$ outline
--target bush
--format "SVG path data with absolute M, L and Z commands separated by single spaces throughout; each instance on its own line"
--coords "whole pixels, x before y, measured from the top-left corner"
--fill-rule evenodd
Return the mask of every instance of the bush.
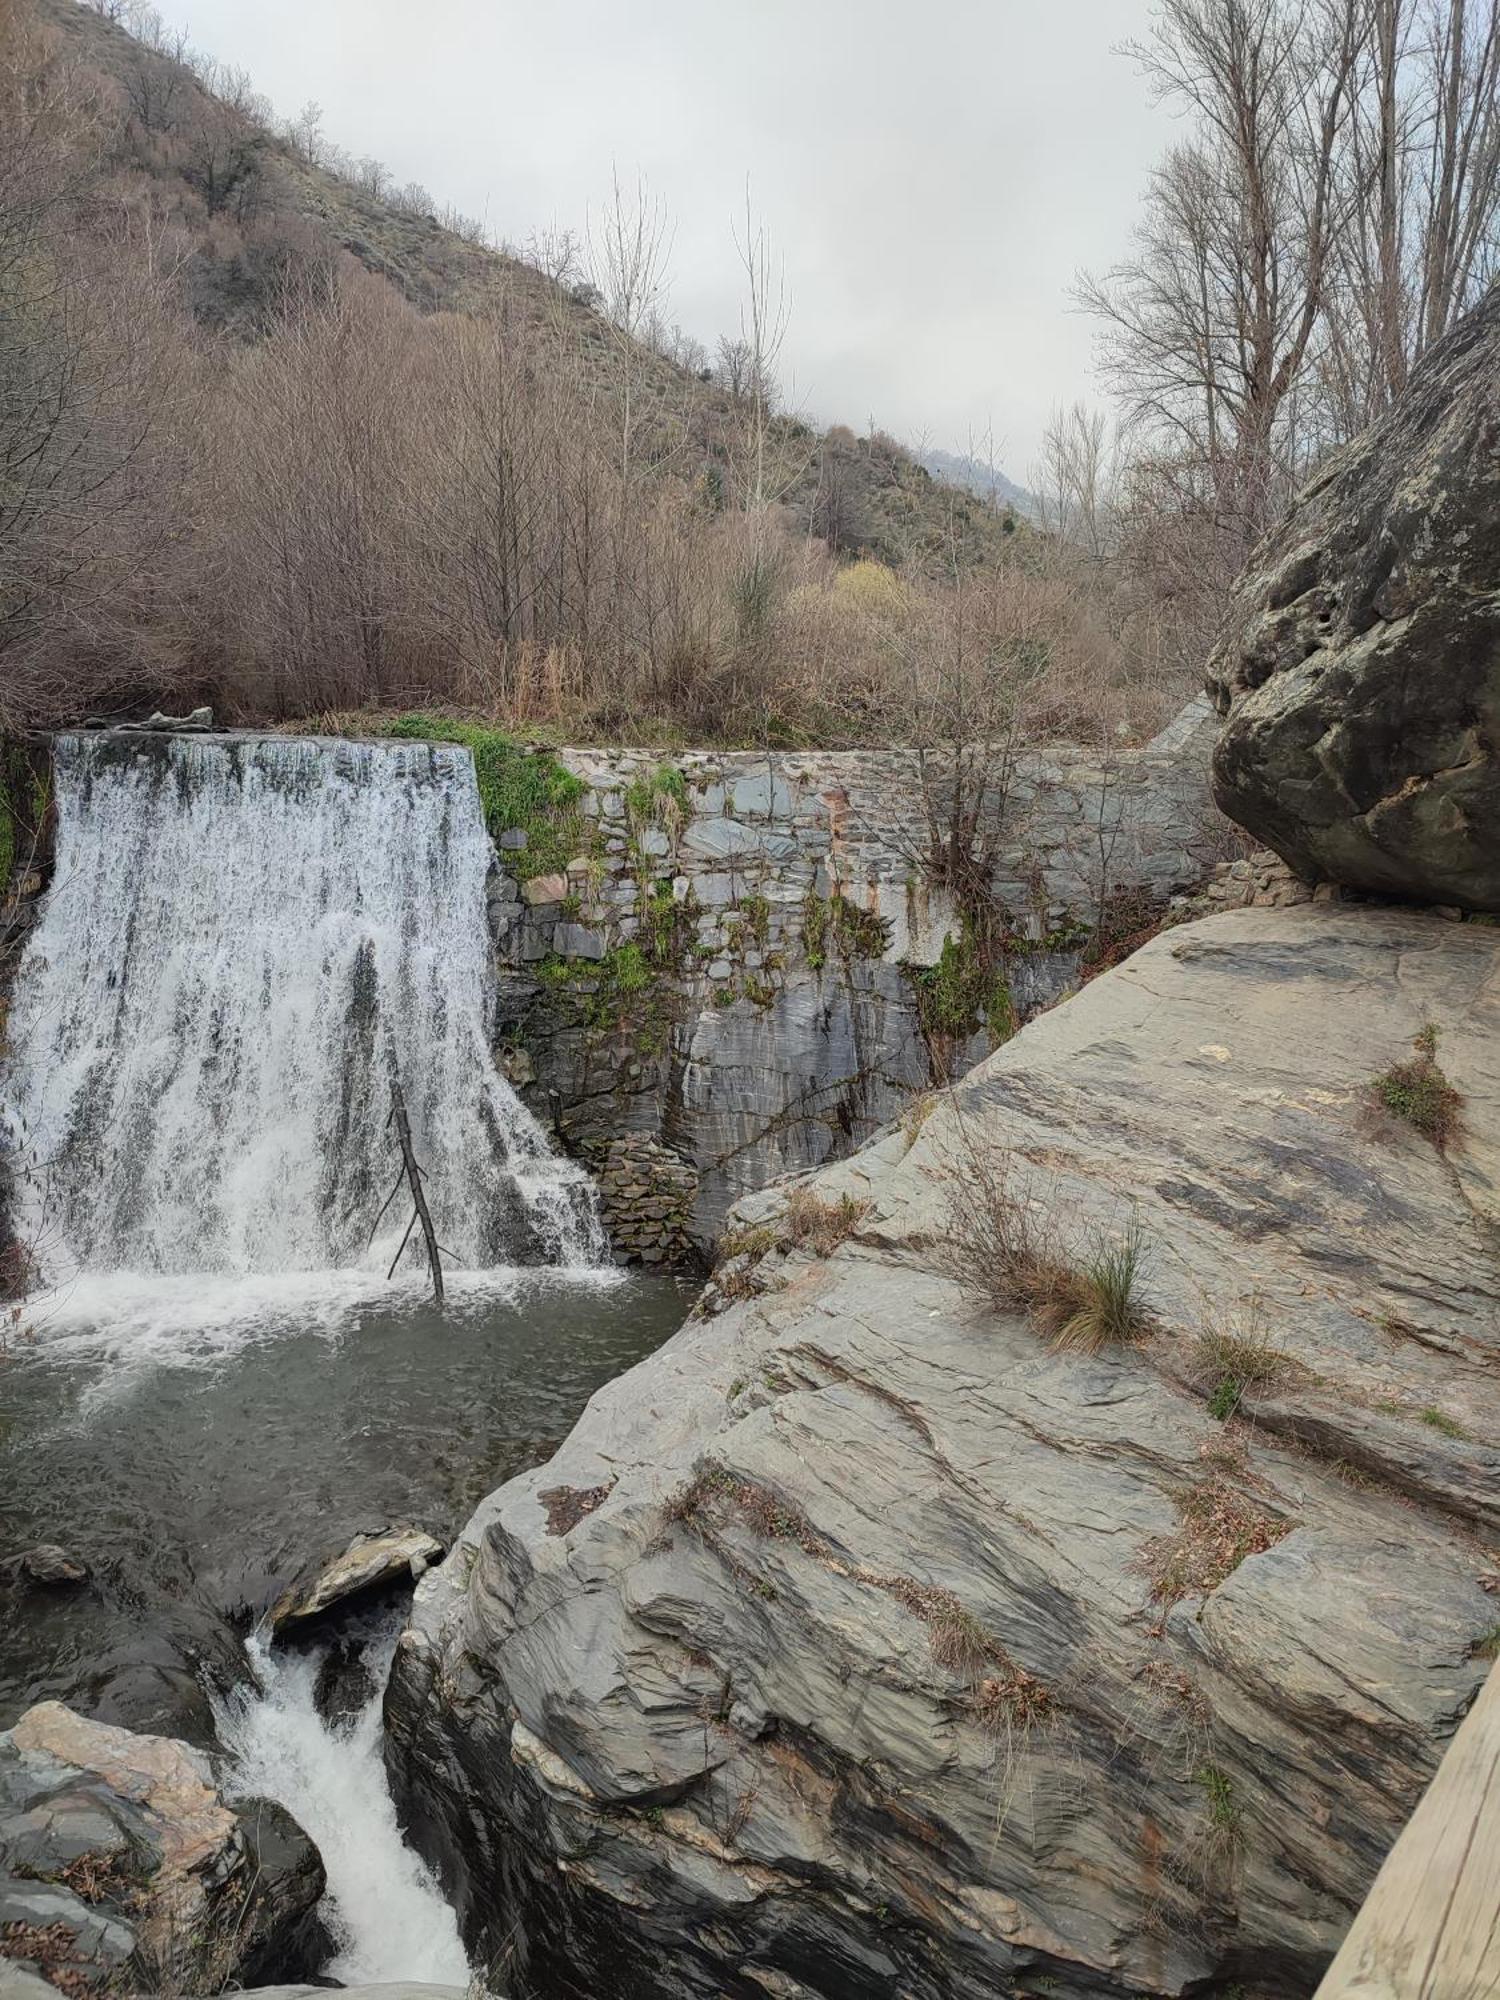
M 1442 1152 L 1458 1130 L 1458 1113 L 1463 1100 L 1436 1062 L 1437 1028 L 1429 1022 L 1414 1039 L 1412 1058 L 1392 1066 L 1375 1079 L 1373 1087 L 1378 1103 L 1391 1114 L 1411 1126 Z

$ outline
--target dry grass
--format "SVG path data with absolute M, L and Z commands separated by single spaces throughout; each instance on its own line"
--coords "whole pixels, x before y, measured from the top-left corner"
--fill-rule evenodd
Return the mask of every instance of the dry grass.
M 965 1290 L 1000 1311 L 1025 1310 L 1059 1347 L 1091 1352 L 1139 1340 L 1150 1328 L 1150 1315 L 1140 1297 L 1140 1281 L 1149 1250 L 1143 1232 L 1134 1221 L 1123 1232 L 1092 1231 L 1081 1259 L 1065 1257 L 1032 1199 L 1014 1183 L 1011 1160 L 1001 1149 L 968 1144 L 964 1161 L 948 1175 L 950 1226 L 943 1259 L 949 1273 Z
M 884 1576 L 861 1571 L 862 1579 L 885 1591 L 926 1623 L 933 1661 L 965 1683 L 964 1713 L 987 1729 L 1009 1731 L 1035 1723 L 1053 1707 L 1053 1696 L 1043 1681 L 1018 1665 L 956 1594 L 942 1586 L 922 1584 L 907 1576 Z
M 1142 1562 L 1154 1598 L 1165 1610 L 1186 1596 L 1209 1596 L 1247 1557 L 1268 1551 L 1289 1533 L 1293 1524 L 1259 1508 L 1244 1492 L 1248 1469 L 1241 1453 L 1220 1450 L 1208 1460 L 1203 1478 L 1174 1495 L 1181 1521 L 1176 1534 L 1155 1541 L 1143 1551 Z
M 1244 1397 L 1255 1390 L 1265 1390 L 1305 1374 L 1306 1370 L 1270 1337 L 1262 1311 L 1252 1305 L 1236 1319 L 1208 1324 L 1195 1338 L 1192 1349 L 1192 1372 L 1208 1395 L 1209 1414 L 1224 1422 L 1234 1415 Z
M 781 1498 L 759 1483 L 735 1474 L 709 1461 L 700 1459 L 687 1486 L 664 1502 L 663 1517 L 668 1523 L 701 1524 L 703 1516 L 717 1504 L 738 1514 L 752 1531 L 766 1538 L 793 1541 L 808 1554 L 821 1554 L 824 1544 L 801 1508 Z
M 1146 1240 L 1138 1224 L 1133 1222 L 1116 1236 L 1098 1232 L 1080 1266 L 1058 1265 L 1051 1275 L 1052 1295 L 1034 1306 L 1037 1318 L 1052 1332 L 1054 1346 L 1094 1353 L 1106 1347 L 1129 1344 L 1145 1336 L 1151 1320 L 1139 1296 L 1139 1282 L 1147 1254 Z
M 783 1228 L 790 1242 L 824 1257 L 829 1256 L 854 1233 L 871 1204 L 845 1193 L 833 1202 L 823 1200 L 809 1187 L 798 1187 L 789 1197 L 783 1217 Z

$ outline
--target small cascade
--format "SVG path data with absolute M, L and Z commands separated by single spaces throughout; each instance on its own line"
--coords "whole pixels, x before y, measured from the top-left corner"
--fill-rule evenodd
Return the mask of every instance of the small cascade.
M 346 1985 L 409 1982 L 468 1987 L 471 1975 L 454 1914 L 427 1868 L 402 1837 L 383 1764 L 381 1702 L 396 1637 L 394 1624 L 369 1658 L 373 1689 L 348 1727 L 329 1726 L 317 1707 L 318 1656 L 269 1650 L 256 1638 L 248 1643 L 259 1692 L 230 1696 L 215 1704 L 218 1734 L 230 1761 L 224 1789 L 234 1799 L 270 1798 L 285 1807 L 314 1841 L 323 1860 L 328 1885 L 321 1913 L 336 1950 L 323 1975 Z
M 558 1154 L 491 1061 L 494 988 L 486 922 L 486 879 L 493 861 L 469 754 L 458 747 L 283 738 L 161 737 L 104 733 L 59 739 L 56 758 L 59 825 L 55 879 L 16 980 L 5 1092 L 12 1163 L 47 1277 L 106 1272 L 255 1276 L 382 1267 L 391 1262 L 411 1209 L 404 1192 L 391 1203 L 374 1244 L 369 1236 L 400 1167 L 389 1120 L 392 1076 L 400 1077 L 441 1245 L 457 1267 L 598 1266 L 606 1249 L 587 1176 Z

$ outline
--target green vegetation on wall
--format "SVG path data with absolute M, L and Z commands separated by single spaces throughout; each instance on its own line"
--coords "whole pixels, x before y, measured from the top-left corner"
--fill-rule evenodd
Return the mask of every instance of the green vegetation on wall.
M 684 820 L 690 812 L 686 780 L 681 770 L 670 763 L 661 763 L 652 772 L 639 774 L 625 790 L 625 804 L 628 818 L 633 828 L 638 830 L 654 823 L 667 824 Z
M 983 1023 L 996 1042 L 1005 1042 L 1015 1030 L 1013 1006 L 1003 963 L 995 963 L 981 950 L 972 927 L 966 924 L 958 936 L 946 938 L 938 961 L 930 967 L 907 966 L 923 1031 L 927 1040 L 964 1040 Z
M 502 833 L 519 830 L 527 835 L 523 862 L 518 860 L 517 872 L 527 876 L 561 872 L 569 860 L 592 851 L 594 824 L 581 810 L 588 788 L 550 752 L 530 750 L 497 727 L 448 717 L 417 713 L 394 718 L 384 732 L 402 739 L 457 744 L 470 749 L 486 826 L 498 846 Z
M 856 960 L 880 958 L 890 943 L 889 923 L 877 914 L 863 909 L 837 892 L 825 899 L 814 889 L 809 889 L 802 905 L 802 934 L 804 955 L 809 966 L 816 971 L 825 965 L 830 948 L 836 949 L 846 964 Z
M 20 744 L 0 741 L 0 902 L 9 894 L 13 876 L 34 857 L 39 847 L 51 799 L 50 774 L 42 755 Z
M 629 941 L 606 953 L 601 961 L 584 961 L 552 956 L 539 962 L 535 972 L 544 985 L 557 993 L 570 992 L 576 999 L 583 1022 L 595 1035 L 632 1034 L 637 1052 L 647 1056 L 664 1050 L 672 1018 L 670 1001 L 663 989 L 660 970 L 641 942 Z

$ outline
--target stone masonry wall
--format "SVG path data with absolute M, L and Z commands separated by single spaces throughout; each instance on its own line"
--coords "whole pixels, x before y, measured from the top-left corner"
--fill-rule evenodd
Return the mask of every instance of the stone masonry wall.
M 706 1249 L 734 1200 L 782 1174 L 812 1167 L 855 1148 L 922 1091 L 973 1065 L 1015 1026 L 1075 984 L 1101 893 L 1141 892 L 1158 905 L 1199 883 L 1220 856 L 1207 781 L 1207 707 L 1194 703 L 1154 744 L 1105 759 L 1068 748 L 1021 758 L 1011 776 L 995 895 L 1008 913 L 1011 947 L 985 996 L 952 992 L 961 927 L 951 902 L 925 883 L 923 790 L 915 754 L 901 751 L 686 753 L 563 751 L 561 759 L 583 784 L 591 848 L 554 873 L 527 874 L 525 833 L 504 834 L 489 906 L 501 977 L 499 1059 L 525 1099 L 569 1148 L 590 1159 L 628 1139 L 609 1172 L 611 1229 L 622 1260 L 674 1261 L 685 1238 Z

